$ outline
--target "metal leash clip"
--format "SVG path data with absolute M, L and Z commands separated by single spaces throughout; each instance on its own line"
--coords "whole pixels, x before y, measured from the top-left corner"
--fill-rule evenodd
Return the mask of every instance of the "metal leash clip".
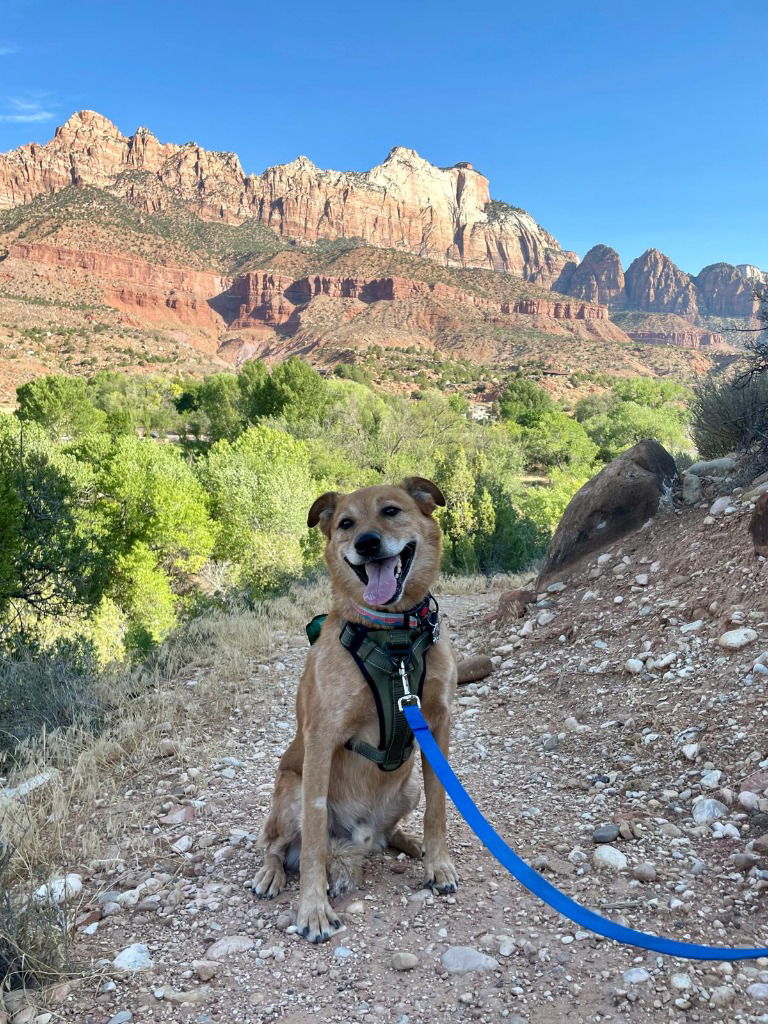
M 397 701 L 398 710 L 402 712 L 404 705 L 420 708 L 421 706 L 419 696 L 411 693 L 410 690 L 408 676 L 404 660 L 399 660 L 399 673 L 403 688 L 405 692 Z

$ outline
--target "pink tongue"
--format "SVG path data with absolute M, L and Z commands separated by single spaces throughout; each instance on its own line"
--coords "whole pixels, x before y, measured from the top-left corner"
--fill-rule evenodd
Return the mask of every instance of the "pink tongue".
M 395 568 L 399 559 L 399 555 L 382 560 L 366 563 L 365 567 L 368 577 L 368 582 L 364 594 L 364 599 L 368 604 L 377 605 L 383 605 L 393 597 L 397 589 L 397 581 L 395 577 Z

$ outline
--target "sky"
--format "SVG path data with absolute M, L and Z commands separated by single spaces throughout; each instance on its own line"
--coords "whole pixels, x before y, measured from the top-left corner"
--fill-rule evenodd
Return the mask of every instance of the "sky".
M 303 154 L 325 169 L 364 170 L 382 161 L 394 144 L 409 146 L 440 167 L 467 160 L 490 178 L 492 196 L 528 210 L 565 247 L 582 255 L 595 243 L 616 247 L 625 266 L 648 247 L 659 248 L 690 274 L 713 262 L 751 263 L 768 269 L 768 58 L 768 4 L 763 0 L 622 0 L 518 2 L 514 0 L 393 0 L 373 5 L 295 0 L 291 4 L 233 0 L 222 6 L 196 0 L 2 0 L 0 24 L 0 152 L 30 141 L 45 141 L 75 109 L 97 109 L 128 135 L 143 124 L 163 141 L 194 141 L 207 148 L 237 152 L 246 171 L 255 173 Z

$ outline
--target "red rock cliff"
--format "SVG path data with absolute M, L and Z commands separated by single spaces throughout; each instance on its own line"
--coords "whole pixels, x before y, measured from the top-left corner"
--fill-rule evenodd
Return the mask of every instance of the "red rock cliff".
M 305 157 L 268 169 L 260 176 L 245 175 L 235 154 L 210 152 L 192 143 L 181 146 L 161 143 L 147 130 L 142 129 L 126 138 L 109 120 L 90 110 L 73 114 L 46 145 L 33 143 L 0 156 L 0 209 L 12 207 L 72 185 L 110 186 L 124 171 L 139 170 L 151 173 L 203 217 L 237 223 L 249 218 L 257 219 L 279 234 L 305 242 L 341 237 L 361 237 L 373 245 L 398 248 L 451 265 L 488 268 L 507 272 L 548 285 L 575 256 L 567 252 L 524 211 L 490 200 L 488 179 L 464 162 L 449 168 L 436 168 L 410 149 L 396 146 L 382 164 L 364 173 L 321 170 Z

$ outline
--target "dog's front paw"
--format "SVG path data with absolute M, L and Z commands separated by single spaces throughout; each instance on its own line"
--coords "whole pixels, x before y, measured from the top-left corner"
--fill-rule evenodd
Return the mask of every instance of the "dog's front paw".
M 315 944 L 326 941 L 341 927 L 341 922 L 327 900 L 322 902 L 301 904 L 298 909 L 296 924 L 298 932 L 309 941 Z
M 448 856 L 430 859 L 425 859 L 424 866 L 425 873 L 424 886 L 444 895 L 455 892 L 458 887 L 458 873 Z
M 279 894 L 286 882 L 286 874 L 282 864 L 277 858 L 268 859 L 252 881 L 251 886 L 254 893 L 263 898 L 272 899 Z

